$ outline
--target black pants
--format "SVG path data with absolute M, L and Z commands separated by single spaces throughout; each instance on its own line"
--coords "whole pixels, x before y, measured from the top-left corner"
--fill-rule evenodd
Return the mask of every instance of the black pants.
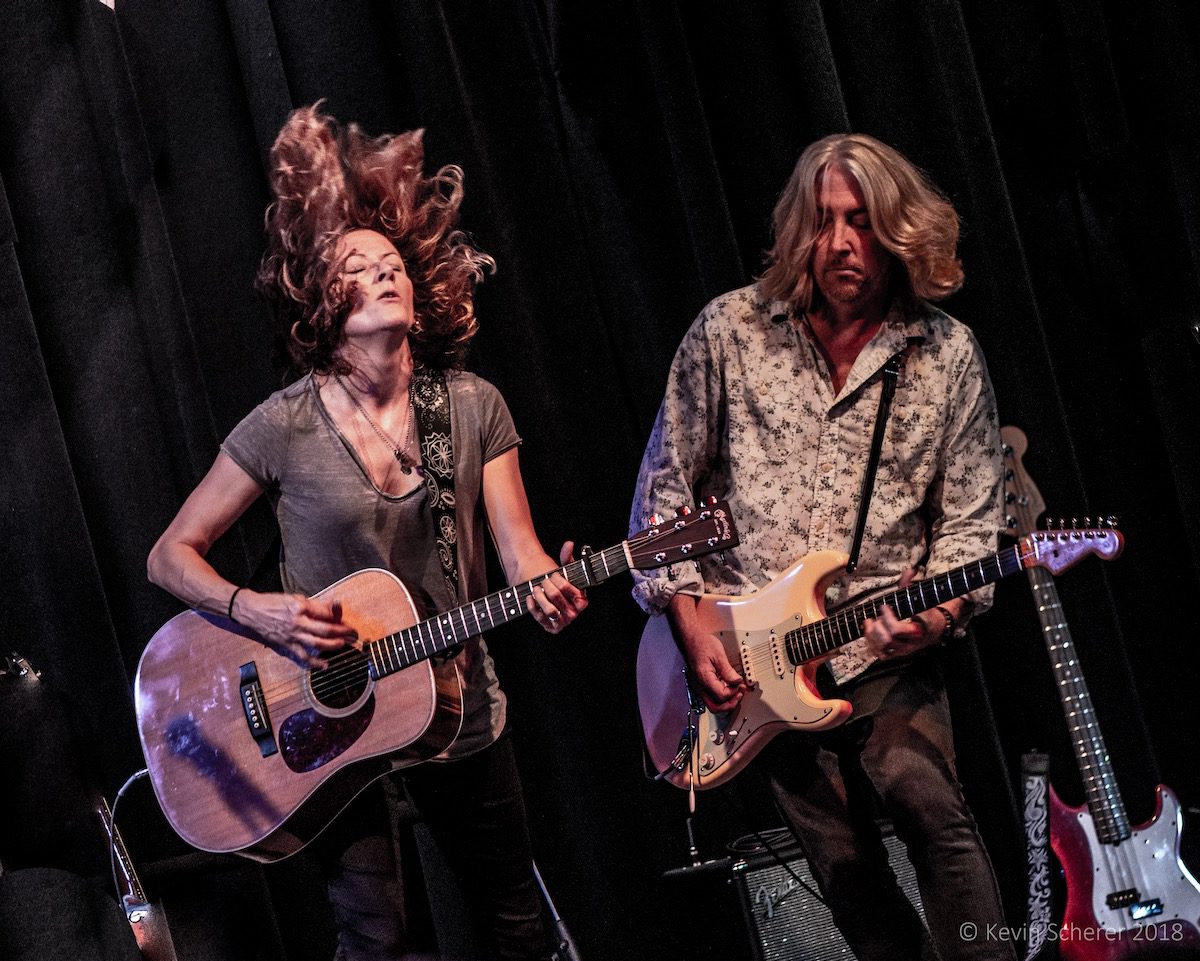
M 880 799 L 915 868 L 929 931 L 941 961 L 1014 961 L 1014 946 L 996 933 L 1005 920 L 992 868 L 957 779 L 949 710 L 940 666 L 935 656 L 921 656 L 896 672 L 863 677 L 832 694 L 852 701 L 854 714 L 844 727 L 818 735 L 791 734 L 778 737 L 763 753 L 760 762 L 778 806 L 808 855 L 810 866 L 838 926 L 859 961 L 918 961 L 925 933 L 919 917 L 901 891 L 890 868 L 874 816 Z
M 495 744 L 465 758 L 447 762 L 427 762 L 403 773 L 403 781 L 461 887 L 480 942 L 490 947 L 490 956 L 507 961 L 542 961 L 549 953 L 542 922 L 540 897 L 532 871 L 532 859 L 523 796 L 510 737 L 506 733 Z M 374 786 L 354 801 L 320 840 L 315 850 L 327 873 L 329 894 L 337 920 L 339 940 L 338 961 L 397 961 L 412 950 L 404 924 L 403 899 L 382 790 Z

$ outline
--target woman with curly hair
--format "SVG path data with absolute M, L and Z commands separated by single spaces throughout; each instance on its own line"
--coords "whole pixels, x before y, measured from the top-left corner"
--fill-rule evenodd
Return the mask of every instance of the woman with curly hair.
M 475 327 L 473 286 L 494 263 L 455 227 L 462 196 L 462 170 L 451 165 L 425 177 L 421 131 L 369 139 L 354 124 L 342 128 L 316 106 L 293 112 L 271 150 L 273 202 L 267 214 L 268 246 L 257 278 L 279 324 L 297 379 L 253 410 L 226 438 L 215 463 L 150 552 L 149 578 L 195 608 L 224 615 L 254 631 L 268 646 L 308 668 L 321 669 L 357 637 L 335 596 L 310 596 L 358 570 L 382 567 L 401 578 L 421 619 L 486 594 L 483 525 L 490 526 L 509 583 L 533 580 L 556 567 L 536 536 L 518 464 L 516 431 L 504 401 L 492 385 L 460 369 Z M 454 742 L 429 762 L 406 771 L 405 784 L 462 884 L 472 915 L 500 958 L 533 959 L 546 953 L 522 796 L 510 740 L 505 734 L 506 705 L 484 642 L 474 637 L 453 657 L 462 681 L 462 726 Z M 326 869 L 339 930 L 339 958 L 398 958 L 407 948 L 381 791 L 362 793 L 313 846 Z M 282 592 L 258 592 L 229 582 L 204 558 L 212 544 L 265 492 L 282 531 Z M 527 609 L 546 631 L 557 634 L 587 606 L 582 593 L 556 573 L 534 590 Z

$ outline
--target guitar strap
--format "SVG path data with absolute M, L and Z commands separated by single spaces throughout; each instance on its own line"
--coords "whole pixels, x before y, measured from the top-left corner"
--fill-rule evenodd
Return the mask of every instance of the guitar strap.
M 855 570 L 864 532 L 875 476 L 877 471 L 886 424 L 899 373 L 902 367 L 905 350 L 901 350 L 892 356 L 884 366 L 881 392 L 870 452 L 860 494 L 860 503 L 846 572 L 851 573 Z
M 1052 917 L 1052 897 L 1049 855 L 1047 848 L 1048 826 L 1048 755 L 1030 752 L 1022 755 L 1022 775 L 1024 786 L 1024 824 L 1026 836 L 1028 884 L 1027 915 L 1028 936 L 1024 961 L 1035 961 L 1051 933 Z
M 455 511 L 454 468 L 449 391 L 444 372 L 423 367 L 414 371 L 410 386 L 423 465 L 422 473 L 433 519 L 437 550 L 446 583 L 456 604 L 460 602 L 457 560 L 457 537 Z

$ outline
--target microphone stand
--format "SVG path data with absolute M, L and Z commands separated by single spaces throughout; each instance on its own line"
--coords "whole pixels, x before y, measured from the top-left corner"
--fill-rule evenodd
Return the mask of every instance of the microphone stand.
M 553 921 L 555 938 L 555 961 L 583 961 L 562 917 L 559 915 L 546 887 L 535 861 L 533 867 L 534 877 Z

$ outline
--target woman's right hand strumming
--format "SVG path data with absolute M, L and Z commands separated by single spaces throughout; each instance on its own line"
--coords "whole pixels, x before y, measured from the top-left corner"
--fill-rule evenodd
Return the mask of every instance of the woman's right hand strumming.
M 303 666 L 313 669 L 322 669 L 328 666 L 327 656 L 357 641 L 357 632 L 348 624 L 342 621 L 342 607 L 338 601 L 329 602 L 295 593 L 259 593 L 242 588 L 231 605 L 233 619 L 238 623 L 250 628 L 273 650 Z
M 151 551 L 147 562 L 148 578 L 194 608 L 232 617 L 238 623 L 252 629 L 271 649 L 303 666 L 319 670 L 327 666 L 326 656 L 356 640 L 356 631 L 342 620 L 341 604 L 294 593 L 260 593 L 236 585 L 220 575 L 205 558 L 210 548 L 263 492 L 261 486 L 222 451 Z

